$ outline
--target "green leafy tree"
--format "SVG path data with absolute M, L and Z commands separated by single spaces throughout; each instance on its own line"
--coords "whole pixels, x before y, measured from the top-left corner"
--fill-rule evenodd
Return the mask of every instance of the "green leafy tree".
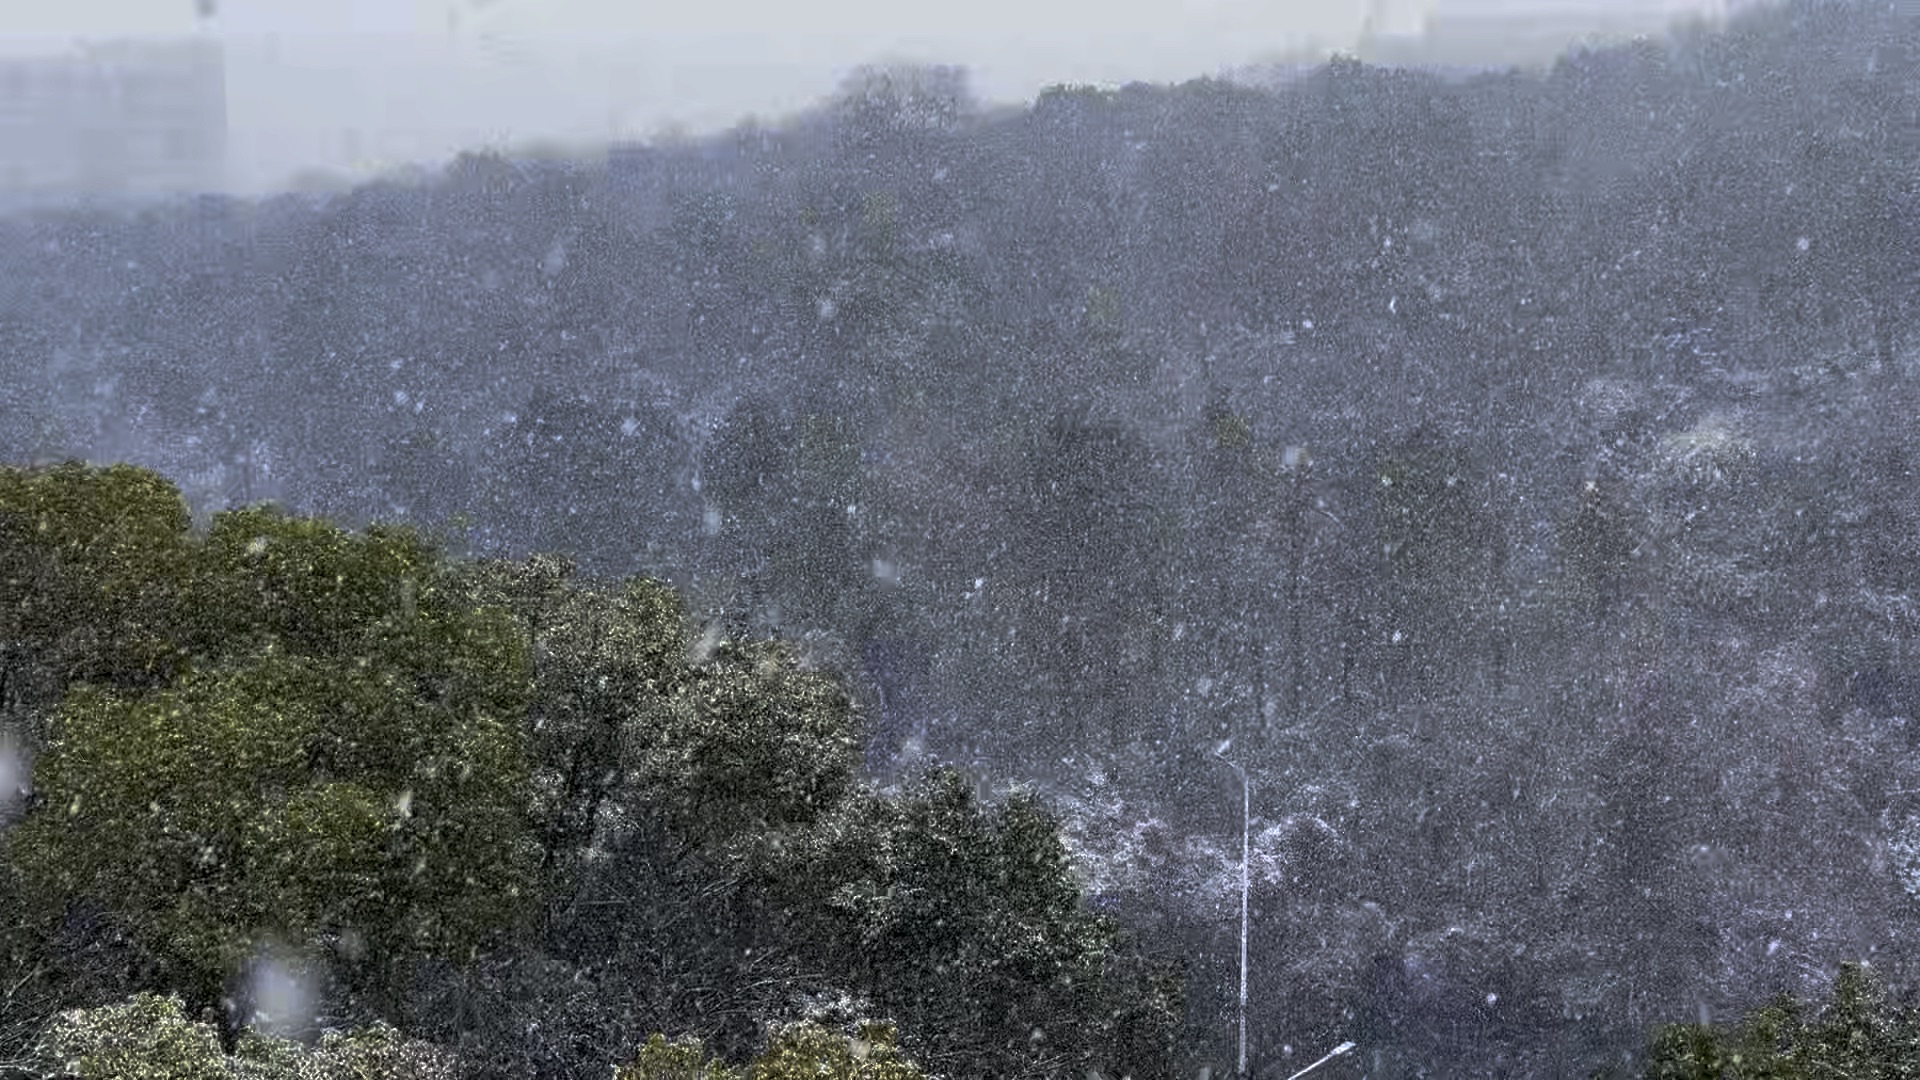
M 807 668 L 791 648 L 776 642 L 693 641 L 683 604 L 669 586 L 643 577 L 604 587 L 575 582 L 569 562 L 538 555 L 522 563 L 491 562 L 467 567 L 462 586 L 473 601 L 510 612 L 528 638 L 532 663 L 525 724 L 534 802 L 549 867 L 580 861 L 593 843 L 643 823 L 665 831 L 679 851 L 716 851 L 734 841 L 802 826 L 833 808 L 854 785 L 859 728 L 853 701 L 837 677 Z
M 57 1074 L 89 1080 L 120 1080 L 135 1077 L 151 1077 L 157 1080 L 227 1080 L 233 1073 L 213 1026 L 189 1021 L 177 996 L 140 995 L 124 1003 L 90 1010 L 76 1010 L 59 1015 L 46 1033 L 42 1053 Z
M 1645 1073 L 1649 1080 L 1815 1080 L 1820 1077 L 1891 1078 L 1920 1076 L 1920 1012 L 1890 1000 L 1877 974 L 1862 964 L 1843 964 L 1836 976 L 1825 1008 L 1816 1011 L 1786 995 L 1752 1012 L 1735 1025 L 1676 1024 L 1662 1028 L 1653 1039 Z
M 721 1061 L 709 1059 L 700 1039 L 687 1037 L 670 1041 L 663 1035 L 657 1033 L 651 1036 L 632 1061 L 615 1068 L 615 1080 L 738 1080 L 740 1072 Z
M 638 577 L 615 586 L 592 589 L 575 580 L 573 564 L 551 556 L 535 556 L 521 562 L 490 560 L 461 566 L 459 588 L 477 605 L 509 613 L 527 639 L 530 661 L 524 729 L 528 759 L 532 819 L 540 841 L 544 893 L 552 905 L 563 906 L 577 899 L 589 853 L 630 792 L 629 747 L 668 726 L 673 701 L 695 676 L 687 664 L 688 620 L 681 599 L 668 585 Z
M 14 858 L 45 904 L 78 897 L 102 904 L 178 965 L 178 976 L 204 1000 L 255 950 L 269 940 L 346 941 L 354 952 L 462 951 L 510 922 L 527 881 L 518 804 L 523 786 L 514 729 L 503 719 L 433 729 L 423 708 L 396 695 L 388 678 L 299 659 L 272 657 L 230 673 L 190 675 L 174 688 L 131 699 L 85 688 L 68 695 L 35 781 L 45 800 L 11 838 Z
M 862 1023 L 853 1036 L 843 1036 L 811 1022 L 784 1026 L 775 1033 L 766 1052 L 753 1063 L 748 1072 L 749 1080 L 800 1080 L 817 1077 L 833 1080 L 920 1080 L 924 1073 L 895 1047 L 892 1025 L 877 1023 Z
M 130 541 L 92 567 L 79 558 L 57 564 L 103 596 L 149 597 L 140 581 L 161 581 L 175 609 L 154 619 L 150 652 L 173 657 L 178 674 L 163 688 L 75 682 L 53 715 L 34 770 L 37 805 L 6 838 L 30 908 L 50 916 L 77 903 L 94 906 L 168 962 L 177 985 L 208 1001 L 248 953 L 271 939 L 309 947 L 331 942 L 350 960 L 380 968 L 419 951 L 460 955 L 515 924 L 532 885 L 523 737 L 526 685 L 525 642 L 501 613 L 473 606 L 450 590 L 436 552 L 409 530 L 374 529 L 357 536 L 322 522 L 253 508 L 218 515 L 200 542 L 179 546 L 163 529 L 145 546 Z M 48 510 L 35 531 L 81 535 L 100 507 Z M 165 483 L 106 470 L 151 503 L 164 503 Z
M 743 561 L 760 564 L 761 607 L 779 606 L 779 621 L 816 625 L 837 615 L 856 616 L 862 609 L 865 562 L 861 548 L 860 508 L 867 495 L 855 426 L 843 417 L 812 412 L 790 418 L 763 401 L 748 398 L 733 408 L 704 455 L 702 484 L 722 516 L 722 542 L 735 566 Z M 757 610 L 745 614 L 766 617 L 774 612 Z
M 1576 602 L 1589 615 L 1602 616 L 1614 613 L 1628 598 L 1632 582 L 1636 522 L 1612 484 L 1591 479 L 1583 484 L 1575 509 L 1562 525 L 1560 540 L 1561 555 Z
M 878 1007 L 897 1017 L 923 1061 L 948 1075 L 1012 1077 L 1091 1067 L 1153 1076 L 1164 1070 L 1180 1005 L 1171 972 L 1132 962 L 1111 922 L 1085 911 L 1055 821 L 1031 796 L 1016 794 L 995 809 L 985 808 L 958 774 L 944 769 L 897 798 L 867 794 L 848 800 L 834 817 L 781 853 L 769 893 L 783 941 L 816 967 L 863 989 Z
M 429 1044 L 405 1038 L 388 1025 L 378 1024 L 348 1032 L 329 1031 L 313 1047 L 248 1031 L 230 1056 L 224 1052 L 215 1026 L 187 1019 L 179 997 L 141 994 L 116 1004 L 64 1012 L 53 1020 L 37 1048 L 39 1075 L 77 1080 L 452 1080 L 463 1075 L 454 1057 Z
M 1497 685 L 1504 669 L 1507 645 L 1497 612 L 1504 588 L 1508 541 L 1500 528 L 1489 471 L 1466 446 L 1434 425 L 1421 425 L 1376 458 L 1373 492 L 1376 540 L 1392 590 L 1389 601 L 1394 631 L 1393 666 L 1416 687 L 1434 692 L 1461 674 L 1454 665 L 1483 660 Z
M 1167 671 L 1172 630 L 1169 617 L 1175 601 L 1172 520 L 1164 509 L 1170 502 L 1151 446 L 1135 429 L 1075 412 L 1062 412 L 1025 432 L 1009 470 L 1003 510 L 1011 543 L 1002 565 L 1014 600 L 1003 608 L 1017 626 L 1047 626 L 1046 632 L 1010 651 L 1031 717 L 1051 720 L 1036 749 L 1049 756 L 1099 745 L 1120 749 L 1143 728 Z
M 586 1066 L 578 1047 L 626 1045 L 634 1015 L 669 1031 L 699 1025 L 730 1055 L 745 1051 L 763 1017 L 775 1015 L 793 970 L 784 949 L 755 926 L 747 871 L 835 807 L 854 786 L 859 720 L 844 686 L 776 642 L 730 642 L 715 632 L 694 639 L 680 600 L 665 584 L 643 579 L 598 584 L 576 579 L 567 561 L 541 556 L 518 563 L 490 561 L 463 566 L 461 588 L 472 602 L 509 612 L 531 647 L 525 723 L 532 829 L 541 849 L 542 924 L 510 948 L 490 955 L 478 975 L 441 971 L 427 990 L 414 993 L 424 1032 L 510 1070 L 567 1071 Z M 468 1018 L 504 1012 L 521 1019 L 474 1026 Z M 537 1022 L 540 1035 L 522 1040 L 499 1033 Z
M 44 739 L 43 720 L 69 684 L 78 680 L 137 688 L 163 685 L 179 666 L 180 654 L 173 629 L 184 601 L 191 565 L 188 509 L 177 488 L 151 471 L 124 465 L 98 469 L 72 462 L 48 468 L 0 468 L 0 728 L 13 724 L 32 747 Z
M 674 700 L 659 733 L 640 732 L 632 748 L 640 799 L 660 815 L 683 841 L 713 847 L 741 838 L 769 838 L 811 823 L 837 806 L 853 787 L 858 745 L 853 703 L 841 681 L 827 674 L 805 670 L 788 647 L 772 642 L 737 646 L 719 662 L 702 668 Z
M 653 1035 L 633 1061 L 615 1069 L 615 1080 L 922 1080 L 925 1074 L 895 1046 L 893 1026 L 885 1023 L 861 1022 L 852 1034 L 840 1034 L 813 1021 L 779 1026 L 771 1034 L 767 1048 L 742 1071 L 707 1058 L 703 1045 L 696 1039 L 667 1040 L 660 1034 Z
M 350 532 L 260 507 L 217 515 L 205 534 L 154 545 L 177 603 L 152 632 L 164 682 L 76 681 L 66 688 L 36 762 L 36 805 L 6 839 L 24 909 L 46 915 L 93 908 L 161 962 L 155 981 L 207 1005 L 250 957 L 272 944 L 332 953 L 389 1014 L 413 1016 L 399 999 L 432 964 L 525 955 L 528 971 L 551 973 L 538 951 L 550 947 L 561 964 L 585 964 L 589 944 L 684 960 L 699 984 L 627 966 L 624 977 L 662 982 L 645 1007 L 680 1026 L 722 1017 L 736 1055 L 744 1032 L 784 1014 L 778 987 L 824 980 L 875 995 L 904 1018 L 912 1041 L 957 1075 L 1035 1075 L 1066 1064 L 1155 1066 L 1178 1012 L 1172 982 L 1125 951 L 1112 925 L 1083 911 L 1054 820 L 1026 795 L 988 809 L 951 773 L 894 797 L 863 788 L 855 778 L 859 715 L 844 684 L 781 643 L 692 638 L 678 597 L 656 581 L 584 586 L 561 559 L 450 565 L 410 529 Z M 784 1076 L 813 1062 L 889 1078 L 876 1037 L 833 1042 L 783 1028 L 755 1075 Z M 588 934 L 549 919 L 542 939 L 520 920 L 542 898 L 553 908 L 621 904 Z M 140 547 L 128 546 L 130 566 L 104 558 L 90 573 L 140 593 Z

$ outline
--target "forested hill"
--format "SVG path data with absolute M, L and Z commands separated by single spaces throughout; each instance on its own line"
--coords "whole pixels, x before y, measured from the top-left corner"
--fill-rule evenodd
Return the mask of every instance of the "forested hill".
M 1110 905 L 1180 941 L 1196 962 L 1192 1015 L 1231 1007 L 1232 900 L 1222 881 L 1241 791 L 1212 751 L 1226 738 L 1256 784 L 1258 1029 L 1328 1046 L 1364 1028 L 1389 1069 L 1469 1060 L 1555 1075 L 1637 1044 L 1647 1025 L 1822 982 L 1837 961 L 1869 955 L 1908 986 L 1920 867 L 1915 588 L 1920 582 L 1915 456 L 1920 25 L 1900 5 L 1804 2 L 1742 14 L 1725 27 L 1569 54 L 1547 71 L 1453 79 L 1337 61 L 1276 90 L 1222 82 L 1048 91 L 1027 109 L 977 109 L 955 71 L 871 71 L 808 115 L 703 139 L 611 149 L 589 162 L 473 154 L 428 179 L 254 202 L 212 199 L 132 217 L 74 212 L 0 222 L 0 456 L 126 458 L 165 469 L 203 506 L 268 498 L 350 522 L 396 517 L 438 527 L 475 552 L 562 551 L 601 574 L 643 569 L 684 584 L 696 614 L 735 631 L 778 632 L 847 676 L 872 715 L 869 766 L 884 775 L 922 751 L 966 761 L 987 778 L 1050 780 Z
M 368 184 L 338 197 L 218 200 L 127 218 L 73 213 L 7 221 L 0 230 L 0 349 L 8 458 L 126 457 L 167 467 L 201 504 L 272 497 L 349 520 L 470 518 L 476 547 L 566 550 L 593 568 L 756 579 L 751 597 L 722 599 L 904 660 L 874 662 L 930 715 L 983 707 L 966 674 L 1035 614 L 1020 602 L 1073 575 L 1068 658 L 1021 646 L 1034 684 L 1090 663 L 1103 709 L 1158 715 L 1200 673 L 1229 683 L 1216 640 L 1162 651 L 1120 635 L 1135 613 L 1220 628 L 1224 596 L 1252 615 L 1275 609 L 1290 516 L 1249 489 L 1286 444 L 1307 446 L 1332 511 L 1303 524 L 1319 586 L 1378 570 L 1373 458 L 1423 432 L 1504 485 L 1491 509 L 1511 563 L 1552 559 L 1553 517 L 1573 510 L 1578 481 L 1643 469 L 1645 444 L 1725 407 L 1774 464 L 1827 489 L 1801 446 L 1847 438 L 1785 392 L 1838 402 L 1863 373 L 1902 371 L 1914 276 L 1912 24 L 1861 6 L 1807 5 L 1744 17 L 1727 30 L 1570 55 L 1544 75 L 1488 75 L 1462 82 L 1337 62 L 1278 93 L 1217 82 L 1049 92 L 1026 111 L 977 114 L 954 72 L 878 74 L 794 123 L 682 144 L 613 148 L 601 163 L 467 156 L 429 182 Z M 913 637 L 977 642 L 955 671 L 932 671 Z M 1096 551 L 1110 574 L 1080 574 L 1073 551 Z M 1379 614 L 1348 589 L 1334 608 Z

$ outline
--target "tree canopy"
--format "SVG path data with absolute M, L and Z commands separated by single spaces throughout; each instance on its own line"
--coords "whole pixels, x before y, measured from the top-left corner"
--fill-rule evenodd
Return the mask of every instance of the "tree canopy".
M 222 512 L 194 530 L 177 489 L 143 469 L 0 469 L 0 528 L 8 529 L 9 676 L 34 682 L 6 714 L 32 751 L 32 800 L 0 842 L 5 889 L 26 916 L 0 956 L 44 1004 L 103 988 L 77 972 L 73 932 L 125 943 L 147 961 L 121 968 L 116 993 L 160 993 L 53 1020 L 32 1044 L 88 1076 L 116 1076 L 132 1062 L 179 1077 L 333 1075 L 345 1043 L 281 1050 L 250 1036 L 244 973 L 268 951 L 290 958 L 334 1014 L 388 1023 L 441 1044 L 480 1076 L 608 1067 L 585 1047 L 633 1050 L 627 1074 L 649 1076 L 688 1043 L 640 1043 L 639 1024 L 716 1043 L 753 1077 L 820 1075 L 906 1080 L 922 1074 L 892 1049 L 895 1028 L 865 1015 L 842 1037 L 795 1013 L 798 988 L 853 995 L 893 1022 L 913 1056 L 952 1076 L 1038 1076 L 1062 1066 L 1159 1070 L 1179 1011 L 1175 979 L 1132 954 L 1114 926 L 1085 910 L 1055 822 L 1030 795 L 989 807 L 951 770 L 888 794 L 858 779 L 859 710 L 842 682 L 781 641 L 737 639 L 693 625 L 676 593 L 658 581 L 582 582 L 563 559 L 456 561 L 411 529 L 375 526 L 359 532 L 263 506 Z M 611 1002 L 569 1016 L 535 990 L 557 977 L 605 989 Z M 543 1021 L 573 1032 L 567 1051 L 531 1038 Z M 182 1017 L 225 1001 L 218 1034 Z M 519 1003 L 483 1020 L 478 1001 L 494 992 Z M 430 1067 L 376 1031 L 382 1054 Z

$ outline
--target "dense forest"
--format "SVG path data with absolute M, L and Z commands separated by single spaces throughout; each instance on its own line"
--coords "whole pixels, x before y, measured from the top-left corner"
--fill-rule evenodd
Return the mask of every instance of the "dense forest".
M 888 1019 L 914 1067 L 956 1076 L 1231 1070 L 1237 969 L 1242 767 L 1250 781 L 1252 1069 L 1281 1077 L 1350 1039 L 1326 1074 L 1563 1076 L 1644 1067 L 1659 1024 L 1705 1020 L 1691 1055 L 1718 1053 L 1714 1026 L 1783 993 L 1813 1001 L 1855 960 L 1896 990 L 1920 986 L 1920 609 L 1920 435 L 1920 20 L 1899 4 L 1799 0 L 1648 40 L 1570 51 L 1548 69 L 1450 77 L 1338 59 L 1286 83 L 1054 88 L 1023 108 L 979 107 L 955 69 L 869 69 L 803 116 L 578 158 L 494 152 L 341 192 L 0 218 L 0 462 L 131 461 L 173 477 L 195 514 L 77 564 L 12 518 L 2 724 L 33 756 L 36 806 L 6 836 L 22 897 L 75 903 L 37 947 L 90 960 L 38 1003 L 105 1005 L 150 988 L 198 1007 L 257 938 L 206 936 L 205 912 L 273 913 L 296 938 L 364 922 L 351 897 L 421 843 L 484 863 L 415 885 L 343 1014 L 536 1076 L 627 1061 L 654 1030 L 745 1063 L 800 990 L 866 995 L 829 1035 Z M 316 750 L 310 789 L 264 778 L 270 828 L 336 845 L 321 859 L 257 837 L 260 880 L 202 874 L 178 837 L 255 818 L 188 824 L 116 804 L 76 833 L 46 815 L 125 762 L 57 730 L 161 732 L 171 714 L 230 716 L 195 739 L 242 738 L 247 701 L 283 693 L 315 725 L 319 684 L 393 720 L 381 743 Z M 486 728 L 524 742 L 487 819 L 356 847 L 407 770 Z M 249 578 L 244 546 L 279 529 L 384 582 L 317 599 Z M 75 537 L 124 519 L 59 469 L 18 474 L 9 506 L 78 498 Z M 444 573 L 432 641 L 384 625 L 394 588 Z M 496 899 L 513 873 L 533 913 L 479 937 L 463 887 Z M 130 855 L 161 836 L 178 875 L 160 886 L 74 858 Z M 910 940 L 904 897 L 957 905 L 927 918 L 950 942 Z M 467 677 L 437 666 L 487 633 L 501 636 Z M 1038 952 L 1015 962 L 980 944 L 1018 925 Z M 707 757 L 701 708 L 744 744 Z M 618 732 L 644 713 L 664 743 L 629 747 Z M 158 595 L 187 610 L 101 619 Z M 215 783 L 143 762 L 139 782 Z M 975 852 L 942 869 L 912 845 Z
M 648 578 L 588 589 L 562 560 L 448 562 L 411 530 L 377 526 L 360 535 L 265 507 L 226 511 L 197 533 L 177 489 L 145 469 L 72 466 L 0 473 L 9 705 L 42 723 L 18 735 L 34 755 L 30 800 L 4 837 L 7 995 L 0 999 L 0 1068 L 77 1061 L 86 1077 L 216 1076 L 214 1071 L 128 1071 L 131 1054 L 220 1054 L 219 1035 L 271 1076 L 351 1076 L 356 1055 L 457 1076 L 596 1076 L 627 1059 L 633 1080 L 670 1080 L 676 1053 L 741 1054 L 779 1023 L 756 1077 L 816 1075 L 775 1068 L 785 1045 L 864 1045 L 862 1070 L 888 1065 L 894 1019 L 935 1075 L 1011 1077 L 1099 1067 L 1164 1075 L 1178 1018 L 1177 972 L 1126 948 L 1112 919 L 1084 910 L 1054 821 L 1030 794 L 987 805 L 951 770 L 886 794 L 858 782 L 856 708 L 839 679 L 805 667 L 781 642 L 695 638 L 675 592 Z M 300 1043 L 269 1034 L 286 1025 L 351 1031 L 302 1067 Z M 129 993 L 145 995 L 40 1029 L 48 1006 Z

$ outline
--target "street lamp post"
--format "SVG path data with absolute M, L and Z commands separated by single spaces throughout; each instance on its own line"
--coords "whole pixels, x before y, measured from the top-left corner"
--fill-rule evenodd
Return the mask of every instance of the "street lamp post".
M 1224 753 L 1231 740 L 1216 748 L 1215 756 L 1235 771 L 1241 781 L 1243 789 L 1243 817 L 1241 874 L 1240 955 L 1238 1009 L 1238 1062 L 1236 1074 L 1245 1077 L 1247 1066 L 1248 949 L 1250 878 L 1250 779 L 1242 766 L 1225 758 Z

